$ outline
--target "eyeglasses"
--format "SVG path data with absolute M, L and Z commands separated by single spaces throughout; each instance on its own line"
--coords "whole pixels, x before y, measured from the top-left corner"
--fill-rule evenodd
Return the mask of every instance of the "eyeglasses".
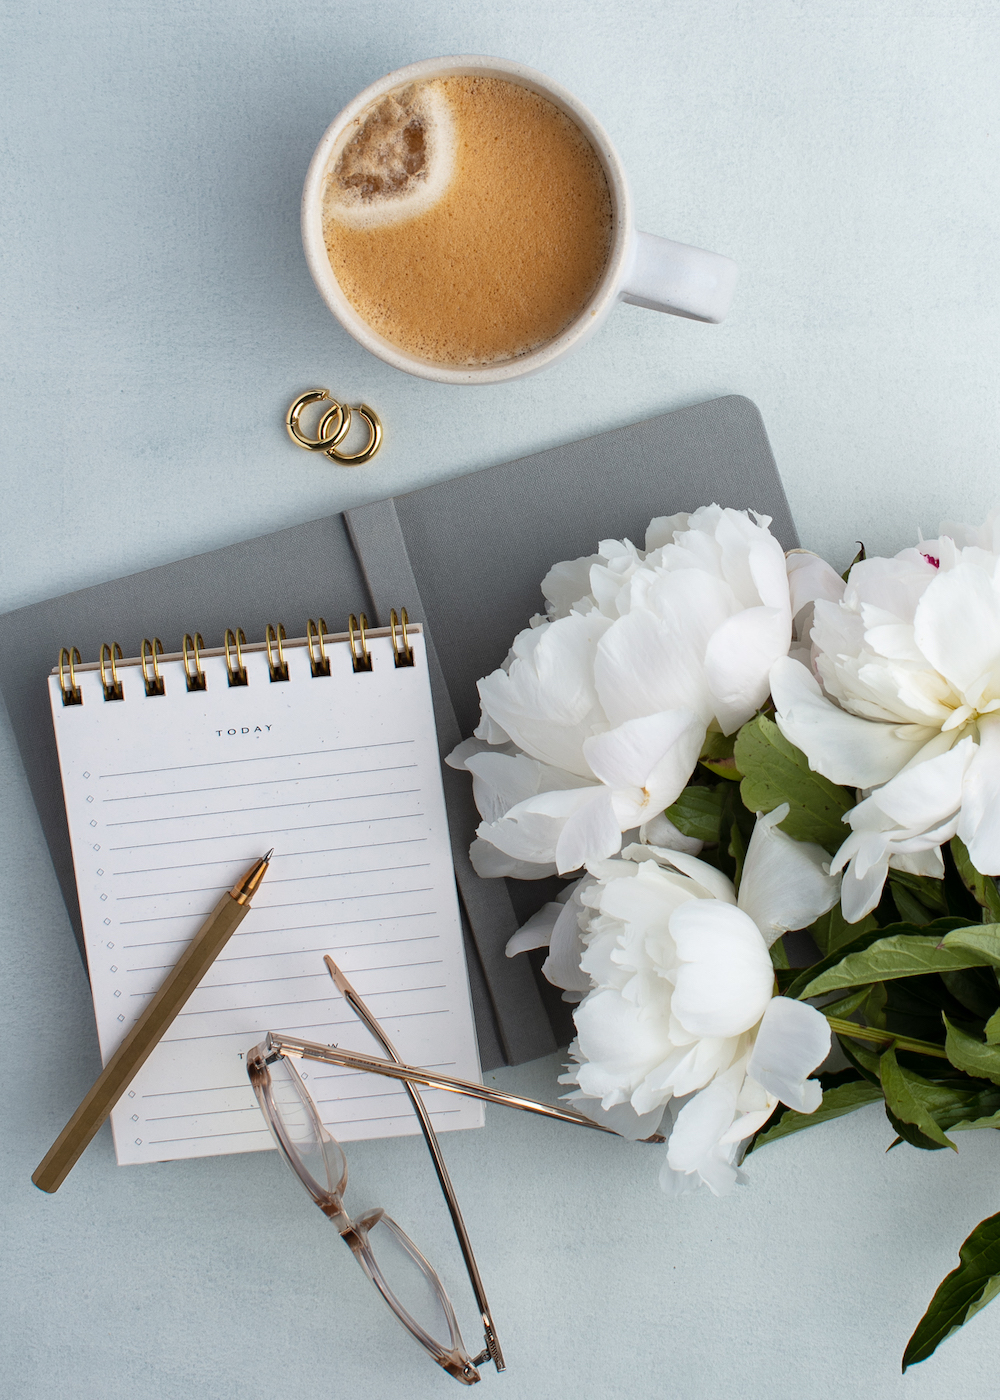
M 338 989 L 389 1058 L 383 1059 L 271 1033 L 247 1055 L 247 1072 L 275 1143 L 300 1181 L 334 1225 L 398 1319 L 443 1369 L 467 1386 L 481 1380 L 477 1366 L 491 1359 L 499 1372 L 505 1364 L 467 1231 L 427 1109 L 415 1086 L 440 1089 L 520 1109 L 618 1136 L 614 1131 L 577 1112 L 404 1064 L 373 1015 L 329 955 L 323 959 Z M 450 1300 L 436 1271 L 399 1225 L 380 1208 L 352 1221 L 342 1200 L 347 1183 L 347 1166 L 343 1151 L 324 1125 L 293 1060 L 302 1058 L 401 1080 L 416 1114 L 442 1188 L 482 1320 L 486 1347 L 473 1358 L 466 1351 Z M 665 1140 L 656 1133 L 647 1141 Z

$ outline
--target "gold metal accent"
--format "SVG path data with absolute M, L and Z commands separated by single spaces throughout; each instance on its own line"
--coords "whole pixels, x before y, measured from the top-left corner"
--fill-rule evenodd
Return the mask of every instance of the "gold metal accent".
M 367 423 L 369 430 L 369 441 L 361 451 L 349 454 L 340 452 L 335 444 L 325 449 L 328 456 L 333 460 L 343 465 L 356 466 L 368 461 L 374 456 L 381 446 L 383 431 L 381 423 L 376 413 L 368 405 L 360 404 L 356 411 Z
M 234 634 L 233 629 L 226 629 L 224 640 L 225 657 L 228 676 L 229 687 L 245 686 L 249 683 L 242 656 L 242 646 L 246 644 L 246 639 L 243 629 L 239 627 Z M 235 651 L 235 667 L 232 659 L 231 648 Z
M 267 624 L 266 635 L 266 649 L 271 682 L 281 681 L 286 683 L 289 679 L 288 665 L 284 657 L 283 642 L 286 638 L 286 633 L 283 624 L 278 623 L 277 632 L 271 624 Z
M 324 618 L 320 617 L 318 627 L 311 617 L 307 624 L 307 645 L 310 661 L 312 678 L 330 677 L 330 661 L 326 654 L 324 636 L 328 631 Z
M 348 405 L 334 401 L 333 406 L 325 412 L 319 422 L 317 429 L 318 437 L 325 444 L 324 450 L 328 455 L 349 433 L 352 421 L 352 411 Z M 339 411 L 340 417 L 338 421 L 337 415 Z
M 151 644 L 148 638 L 144 638 L 142 642 L 140 661 L 146 693 L 147 697 L 165 696 L 165 684 L 159 670 L 158 657 L 163 655 L 164 649 L 161 641 L 157 636 Z
M 401 611 L 401 617 L 397 619 L 397 614 L 395 609 L 390 610 L 390 629 L 396 667 L 412 667 L 414 663 L 414 655 L 407 637 L 408 614 L 404 606 Z M 397 626 L 401 626 L 401 643 L 397 641 Z
M 349 636 L 354 672 L 368 671 L 372 670 L 371 656 L 367 646 L 366 632 L 368 625 L 366 615 L 362 613 L 359 620 L 351 613 L 349 620 Z
M 64 647 L 60 649 L 58 666 L 59 674 L 59 682 L 64 706 L 83 705 L 82 690 L 76 682 L 75 672 L 74 668 L 75 664 L 82 664 L 80 651 L 75 647 L 68 649 Z M 66 682 L 64 667 L 68 670 L 68 686 Z
M 185 634 L 183 640 L 183 658 L 186 680 L 186 687 L 188 692 L 207 691 L 207 680 L 200 662 L 199 651 L 204 645 L 203 636 L 198 631 L 192 640 L 191 634 Z M 193 671 L 191 667 L 191 658 L 193 654 Z
M 260 885 L 266 872 L 274 851 L 273 847 L 253 865 L 236 883 L 229 892 L 231 896 L 239 905 L 244 906 L 249 904 Z
M 300 395 L 287 411 L 285 422 L 286 428 L 293 441 L 302 448 L 309 451 L 325 451 L 343 439 L 350 426 L 350 411 L 335 400 L 327 389 L 316 389 Z M 299 425 L 300 416 L 304 408 L 311 404 L 332 399 L 332 406 L 324 415 L 321 421 L 319 438 L 309 439 L 302 431 Z
M 118 643 L 109 644 L 105 642 L 102 645 L 100 655 L 100 675 L 106 701 L 120 701 L 124 699 L 123 690 L 117 671 L 117 660 L 122 659 L 122 650 Z
M 182 953 L 146 1005 L 31 1178 L 36 1186 L 49 1193 L 56 1191 L 221 952 L 248 912 L 249 894 L 241 902 L 237 894 L 227 891 Z M 243 892 L 248 882 L 260 883 L 268 859 L 258 860 L 234 888 Z

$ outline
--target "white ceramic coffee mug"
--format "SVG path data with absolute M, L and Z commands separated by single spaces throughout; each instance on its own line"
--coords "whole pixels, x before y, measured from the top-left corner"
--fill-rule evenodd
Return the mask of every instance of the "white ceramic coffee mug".
M 447 383 L 474 384 L 495 383 L 534 373 L 557 361 L 595 332 L 618 300 L 694 320 L 717 323 L 727 315 L 739 271 L 731 259 L 634 229 L 630 190 L 620 160 L 603 128 L 572 94 L 533 69 L 508 61 L 480 55 L 423 60 L 388 74 L 361 92 L 332 122 L 315 151 L 307 173 L 302 200 L 302 234 L 308 267 L 327 305 L 349 333 L 369 351 L 395 367 L 421 377 Z M 384 95 L 409 83 L 465 74 L 501 78 L 541 95 L 568 116 L 585 134 L 602 163 L 611 196 L 613 226 L 609 256 L 597 288 L 576 319 L 556 337 L 535 350 L 515 358 L 481 366 L 457 367 L 424 360 L 399 348 L 377 332 L 354 310 L 333 274 L 324 240 L 322 210 L 326 178 L 339 156 L 357 118 Z

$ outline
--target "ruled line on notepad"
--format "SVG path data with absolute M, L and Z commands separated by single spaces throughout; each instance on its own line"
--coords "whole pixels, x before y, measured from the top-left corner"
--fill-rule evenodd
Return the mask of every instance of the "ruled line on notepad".
M 272 857 L 271 866 L 275 866 L 281 860 L 320 854 L 337 853 L 343 851 L 375 849 L 397 845 L 426 842 L 428 838 L 424 836 L 413 838 L 402 838 L 386 842 L 369 842 L 348 846 L 291 851 Z M 171 870 L 190 870 L 220 865 L 232 865 L 236 863 L 232 857 L 205 862 L 189 862 L 171 866 L 110 872 L 116 877 L 165 872 Z M 227 837 L 219 839 L 232 839 Z
M 415 889 L 378 891 L 352 895 L 332 896 L 326 899 L 291 901 L 259 906 L 269 910 L 311 906 L 321 904 L 343 904 L 366 899 L 398 897 L 415 893 L 430 892 L 433 887 L 422 887 Z M 207 918 L 212 910 L 207 910 L 200 914 L 190 913 L 174 915 L 166 915 L 137 920 L 119 920 L 120 926 L 134 926 L 182 918 Z
M 202 1140 L 206 1138 L 222 1139 L 222 1138 L 260 1134 L 270 1136 L 269 1130 L 265 1128 L 256 1130 L 231 1131 L 218 1134 L 197 1134 L 187 1137 L 148 1140 L 150 1146 L 161 1146 L 179 1142 Z M 340 1120 L 331 1120 L 331 1126 L 348 1126 L 354 1123 L 381 1122 L 391 1122 L 404 1117 L 401 1113 L 362 1118 L 347 1118 Z M 431 1111 L 430 1115 L 432 1119 L 449 1116 L 462 1111 L 459 1109 L 443 1109 Z
M 297 784 L 304 782 L 345 777 L 365 776 L 376 773 L 410 770 L 416 768 L 417 764 L 392 765 L 364 770 L 349 770 L 325 774 L 306 774 L 265 779 L 242 783 L 225 783 L 197 789 L 168 790 L 154 793 L 143 793 L 102 798 L 102 803 L 148 800 L 221 791 L 228 791 L 257 786 L 277 786 L 289 783 Z
M 377 741 L 373 743 L 333 749 L 328 748 L 287 754 L 274 754 L 246 757 L 230 760 L 222 760 L 191 764 L 181 764 L 142 770 L 131 770 L 115 773 L 97 775 L 100 781 L 129 776 L 142 776 L 158 772 L 172 772 L 211 767 L 230 766 L 234 764 L 269 761 L 279 762 L 294 758 L 324 755 L 337 755 L 341 753 L 384 747 L 391 747 L 415 743 L 411 738 L 397 741 Z
M 243 1028 L 229 1032 L 222 1032 L 182 1037 L 164 1036 L 160 1043 L 183 1043 L 189 1041 L 206 1041 L 233 1037 L 238 1035 L 249 1036 L 261 1033 L 254 1029 Z M 287 1023 L 282 1027 L 283 1033 L 309 1029 L 322 1031 L 332 1026 L 358 1024 L 353 1016 L 350 1020 L 334 1021 L 325 1021 L 321 1023 L 307 1023 L 303 1025 L 291 1025 Z M 385 1021 L 394 1021 L 421 1016 L 451 1014 L 449 1007 L 405 1013 L 387 1012 L 382 1014 Z M 253 1009 L 269 1009 L 265 1007 Z
M 412 789 L 321 798 L 310 798 L 290 803 L 273 803 L 258 807 L 242 807 L 235 809 L 221 809 L 205 812 L 181 813 L 156 817 L 103 823 L 107 829 L 131 825 L 173 821 L 214 818 L 248 812 L 281 810 L 295 807 L 324 805 L 332 803 L 371 800 L 379 798 L 412 795 L 422 790 L 418 788 Z
M 177 838 L 161 842 L 143 843 L 136 843 L 108 849 L 113 852 L 128 850 L 139 850 L 168 845 L 191 844 L 209 841 L 236 840 L 245 840 L 253 836 L 273 836 L 276 831 L 285 834 L 301 831 L 328 829 L 332 827 L 365 825 L 388 821 L 400 821 L 425 816 L 423 812 L 418 812 L 333 822 L 313 823 L 298 827 L 272 827 L 258 831 L 217 834 L 210 836 Z
M 188 1007 L 178 1013 L 178 1018 L 191 1016 L 232 1014 L 260 1010 L 262 1003 L 251 1003 L 246 1005 L 197 1008 Z M 267 1009 L 278 1009 L 288 1006 L 303 1006 L 313 1004 L 326 1004 L 338 1000 L 333 989 L 323 997 L 306 999 L 300 998 L 291 1001 L 263 1003 Z M 368 997 L 410 994 L 435 990 L 446 990 L 445 983 L 432 986 L 423 986 L 381 990 L 368 993 Z M 135 992 L 128 994 L 132 997 L 147 997 L 155 994 L 155 990 L 147 992 Z M 208 992 L 216 989 L 209 987 L 197 989 Z
M 376 916 L 366 919 L 323 922 L 319 924 L 296 926 L 292 928 L 269 929 L 243 932 L 236 935 L 233 941 L 275 933 L 296 933 L 322 928 L 332 928 L 353 926 L 374 923 L 394 923 L 407 919 L 436 915 L 438 911 L 434 910 Z M 143 949 L 159 946 L 168 946 L 188 943 L 191 939 L 175 939 L 171 940 L 153 940 L 146 942 L 122 945 L 124 949 Z M 228 954 L 218 961 L 234 960 L 240 957 L 260 957 L 285 955 L 282 953 L 266 953 L 262 954 Z M 433 934 L 419 937 L 437 937 Z
M 398 865 L 356 869 L 345 871 L 323 871 L 304 876 L 292 877 L 270 881 L 268 888 L 272 888 L 277 884 L 299 882 L 310 880 L 320 880 L 346 878 L 376 874 L 390 874 L 400 870 L 429 869 L 430 862 L 422 862 L 409 865 Z M 143 899 L 163 898 L 202 892 L 223 894 L 226 887 L 210 886 L 151 892 L 115 897 L 116 902 L 125 902 Z M 279 907 L 273 905 L 259 907 Z

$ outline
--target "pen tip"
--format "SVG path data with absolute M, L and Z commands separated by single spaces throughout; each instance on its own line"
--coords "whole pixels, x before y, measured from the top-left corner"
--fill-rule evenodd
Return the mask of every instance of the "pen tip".
M 263 859 L 265 862 L 269 862 L 274 853 L 274 849 L 273 847 L 264 855 Z

